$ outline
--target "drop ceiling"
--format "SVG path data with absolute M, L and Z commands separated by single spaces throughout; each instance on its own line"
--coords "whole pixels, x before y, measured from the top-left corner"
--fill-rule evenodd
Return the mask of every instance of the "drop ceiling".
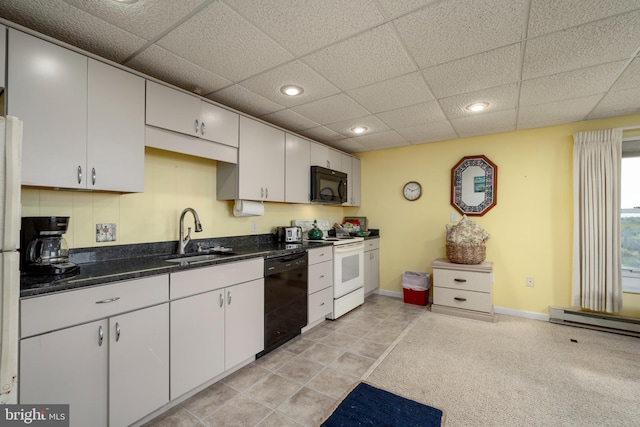
M 640 113 L 640 0 L 203 0 L 142 0 L 130 5 L 111 0 L 1 0 L 0 17 L 315 140 L 351 153 Z M 303 94 L 287 98 L 279 89 L 287 83 L 304 87 Z M 489 108 L 479 113 L 468 112 L 464 106 L 477 101 L 490 102 Z M 357 125 L 369 130 L 358 137 L 350 131 Z

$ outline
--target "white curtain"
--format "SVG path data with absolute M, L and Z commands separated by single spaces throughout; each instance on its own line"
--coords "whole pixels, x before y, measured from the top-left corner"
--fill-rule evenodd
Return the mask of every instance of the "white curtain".
M 573 165 L 574 217 L 572 305 L 591 310 L 611 313 L 620 312 L 622 308 L 620 213 L 620 197 L 622 138 L 622 128 L 574 133 Z

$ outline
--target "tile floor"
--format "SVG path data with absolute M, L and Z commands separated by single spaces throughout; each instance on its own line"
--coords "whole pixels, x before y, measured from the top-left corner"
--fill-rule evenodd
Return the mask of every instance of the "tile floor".
M 144 427 L 239 426 L 245 427 L 258 426 L 262 427 L 315 426 L 327 415 L 342 396 L 357 382 L 425 307 L 407 304 L 400 299 L 371 294 L 362 306 L 335 321 L 327 321 L 218 382 L 144 425 Z

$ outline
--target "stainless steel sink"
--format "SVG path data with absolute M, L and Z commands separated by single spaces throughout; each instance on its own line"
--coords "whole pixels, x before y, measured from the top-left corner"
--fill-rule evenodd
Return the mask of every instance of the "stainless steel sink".
M 166 262 L 179 263 L 190 263 L 207 261 L 226 257 L 225 255 L 213 254 L 205 254 L 203 255 L 189 256 L 185 256 L 174 258 L 170 258 L 166 260 Z

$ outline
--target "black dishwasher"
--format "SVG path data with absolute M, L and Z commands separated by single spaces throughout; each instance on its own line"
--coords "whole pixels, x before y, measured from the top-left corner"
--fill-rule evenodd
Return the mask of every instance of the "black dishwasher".
M 304 251 L 265 259 L 264 276 L 265 295 L 264 350 L 256 355 L 257 358 L 263 356 L 301 333 L 301 329 L 307 325 L 308 313 L 308 254 Z

